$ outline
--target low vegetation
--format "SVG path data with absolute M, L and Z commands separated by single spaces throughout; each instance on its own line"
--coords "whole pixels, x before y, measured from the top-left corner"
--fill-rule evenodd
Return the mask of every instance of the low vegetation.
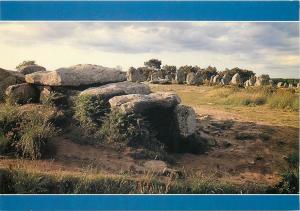
M 217 194 L 230 193 L 234 194 L 247 193 L 264 193 L 268 191 L 268 187 L 261 184 L 256 184 L 240 185 L 232 183 L 218 181 L 214 179 L 195 177 L 187 178 L 183 180 L 175 177 L 170 177 L 166 180 L 161 180 L 156 176 L 152 174 L 147 174 L 141 178 L 135 178 L 128 175 L 121 176 L 113 175 L 104 175 L 100 173 L 96 175 L 89 175 L 77 174 L 73 175 L 64 173 L 58 174 L 51 174 L 12 169 L 0 169 L 0 177 L 2 182 L 0 188 L 0 193 L 44 194 L 48 193 L 63 194 L 73 193 L 78 194 L 159 194 Z
M 38 159 L 42 157 L 47 148 L 47 144 L 51 137 L 55 136 L 58 132 L 51 122 L 51 116 L 45 109 L 43 112 L 39 112 L 33 109 L 26 110 L 22 110 L 22 106 L 15 106 L 8 104 L 1 104 L 0 113 L 0 126 L 1 148 L 1 152 L 4 154 L 8 154 L 18 156 L 25 158 L 34 159 Z

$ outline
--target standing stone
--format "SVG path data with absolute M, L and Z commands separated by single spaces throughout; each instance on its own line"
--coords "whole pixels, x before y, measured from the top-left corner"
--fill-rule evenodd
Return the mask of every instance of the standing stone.
M 240 85 L 242 83 L 239 73 L 236 73 L 232 78 L 231 83 L 234 85 Z
M 196 114 L 193 108 L 190 107 L 185 105 L 180 104 L 175 107 L 174 112 L 175 117 L 179 131 L 180 135 L 184 136 L 182 137 L 187 137 L 195 133 L 196 129 L 197 122 L 196 121 Z
M 203 77 L 201 71 L 198 71 L 195 75 L 195 84 L 198 85 L 202 85 L 203 83 Z
M 72 66 L 68 68 L 60 68 L 54 71 L 49 71 L 37 72 L 24 76 L 27 83 L 37 84 L 41 85 L 58 86 L 76 86 L 74 87 L 83 86 L 97 84 L 104 84 L 112 82 L 118 82 L 126 80 L 126 75 L 119 70 L 113 68 L 109 68 L 101 66 L 88 64 L 81 64 Z
M 278 82 L 277 86 L 278 88 L 283 87 L 283 82 Z
M 289 88 L 294 88 L 294 86 L 291 82 L 289 85 Z
M 176 70 L 176 74 L 175 79 L 176 80 L 178 84 L 183 84 L 184 83 L 186 79 L 185 75 L 184 70 L 179 68 L 179 69 Z
M 250 86 L 254 86 L 256 81 L 256 77 L 255 76 L 251 76 L 249 80 L 249 84 Z
M 37 65 L 33 64 L 35 65 L 25 65 L 18 68 L 18 71 L 23 74 L 25 75 L 41 71 L 46 71 L 46 68 L 45 68 L 41 66 Z
M 14 103 L 23 104 L 33 102 L 37 102 L 39 94 L 37 89 L 33 86 L 29 84 L 25 83 L 21 83 L 23 84 L 18 84 L 9 86 L 6 90 L 6 94 L 10 100 L 10 101 Z
M 189 85 L 195 85 L 196 83 L 195 77 L 195 73 L 191 72 L 189 74 L 188 72 L 186 79 L 186 83 Z
M 213 82 L 215 75 L 212 75 L 210 78 L 209 83 L 212 84 L 213 84 Z
M 144 75 L 137 69 L 132 67 L 130 68 L 129 69 L 127 73 L 127 80 L 133 82 L 141 82 L 145 81 Z
M 245 80 L 244 86 L 246 87 L 250 87 L 251 85 L 250 79 L 246 81 Z
M 262 75 L 258 77 L 257 78 L 255 85 L 256 86 L 262 86 L 269 85 L 270 78 L 269 75 L 265 74 Z
M 227 73 L 225 73 L 221 80 L 221 84 L 224 85 L 228 85 L 229 84 L 231 79 L 229 74 Z
M 172 75 L 167 74 L 165 77 L 165 79 L 169 81 L 169 82 L 173 82 L 171 81 L 173 80 Z
M 218 75 L 214 76 L 213 80 L 213 84 L 219 84 L 221 79 L 222 78 Z
M 2 101 L 5 94 L 5 91 L 9 86 L 17 84 L 24 83 L 25 81 L 24 75 L 16 71 L 5 70 L 5 69 L 0 68 L 0 101 Z
M 283 85 L 284 88 L 288 88 L 288 83 L 285 82 Z
M 300 83 L 297 83 L 297 88 L 300 88 Z

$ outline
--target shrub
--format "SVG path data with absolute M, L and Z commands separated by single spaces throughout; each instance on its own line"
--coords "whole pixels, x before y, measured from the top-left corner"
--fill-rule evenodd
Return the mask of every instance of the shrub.
M 138 139 L 141 138 L 144 134 L 144 138 L 146 137 L 148 132 L 146 128 L 142 126 L 143 119 L 139 116 L 135 114 L 130 114 L 126 115 L 120 112 L 113 110 L 111 113 L 107 114 L 99 131 L 99 133 L 104 139 L 110 143 L 117 143 L 123 145 L 133 144 L 137 143 Z
M 21 138 L 17 145 L 17 147 L 20 151 L 23 158 L 29 158 L 33 160 L 42 158 L 42 157 L 45 153 L 47 148 L 46 147 L 50 138 L 56 135 L 56 131 L 52 124 L 48 123 L 44 123 L 42 124 L 32 125 L 32 127 L 28 128 L 28 127 L 22 132 L 24 133 Z
M 106 114 L 109 110 L 109 107 L 103 98 L 99 96 L 89 95 L 80 95 L 76 98 L 75 103 L 75 108 L 74 106 L 75 113 L 75 117 L 79 122 L 81 127 L 86 130 L 87 133 L 91 133 L 97 130 L 98 127 L 101 126 L 101 123 Z
M 17 106 L 7 105 L 2 105 L 0 112 L 0 133 L 3 137 L 0 143 L 5 145 L 5 150 L 1 153 L 10 153 L 17 154 L 25 158 L 37 159 L 42 157 L 45 151 L 49 138 L 56 135 L 57 131 L 55 127 L 50 123 L 51 119 L 51 115 L 44 110 L 44 113 L 38 112 L 35 110 L 30 110 L 28 111 L 20 109 L 21 107 Z
M 4 138 L 4 135 L 0 133 L 0 154 L 4 154 L 8 152 L 9 151 L 10 145 L 11 144 L 9 140 L 9 138 L 8 140 L 5 136 Z
M 31 65 L 35 65 L 35 61 L 29 60 L 28 61 L 24 61 L 17 66 L 16 68 L 17 70 L 21 68 L 23 66 Z
M 269 193 L 291 194 L 297 194 L 299 191 L 299 175 L 298 168 L 295 168 L 284 171 L 281 175 L 282 177 L 280 181 L 273 187 L 268 190 Z

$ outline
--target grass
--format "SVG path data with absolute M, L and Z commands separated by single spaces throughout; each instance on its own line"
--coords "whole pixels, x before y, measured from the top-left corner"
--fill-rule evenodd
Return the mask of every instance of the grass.
M 274 125 L 282 125 L 295 127 L 299 128 L 299 90 L 293 91 L 289 89 L 277 89 L 274 93 L 271 88 L 252 87 L 248 89 L 228 86 L 229 87 L 215 86 L 198 86 L 178 85 L 174 84 L 170 85 L 156 85 L 150 84 L 152 91 L 172 91 L 177 93 L 180 97 L 183 104 L 191 106 L 197 111 L 198 108 L 203 109 L 214 109 L 220 111 L 231 112 L 229 113 L 237 114 L 247 121 L 265 122 Z
M 2 104 L 0 107 L 0 123 L 1 145 L 6 147 L 2 150 L 0 150 L 4 153 L 14 154 L 23 158 L 38 159 L 42 157 L 47 147 L 47 143 L 51 140 L 49 139 L 57 134 L 57 130 L 51 123 L 52 117 L 46 110 L 45 106 L 43 112 L 38 112 L 36 109 L 22 110 L 23 107 L 19 106 L 15 106 L 8 104 Z
M 162 180 L 158 177 L 152 174 L 146 174 L 145 176 L 138 178 L 131 177 L 130 175 L 107 175 L 99 173 L 100 174 L 76 174 L 62 173 L 56 174 L 27 171 L 16 169 L 2 169 L 0 171 L 0 177 L 2 182 L 0 188 L 0 193 L 45 194 L 67 194 L 69 193 L 82 194 L 137 194 L 205 194 L 210 193 L 219 194 L 230 193 L 265 193 L 268 187 L 261 184 L 248 184 L 248 186 L 240 185 L 226 182 L 222 182 L 211 178 L 192 177 L 188 179 L 184 180 L 172 177 Z

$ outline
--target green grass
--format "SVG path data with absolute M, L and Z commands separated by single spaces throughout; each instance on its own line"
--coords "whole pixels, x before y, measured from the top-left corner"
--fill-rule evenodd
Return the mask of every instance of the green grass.
M 43 112 L 39 112 L 33 109 L 27 111 L 23 111 L 20 106 L 6 104 L 2 104 L 0 107 L 0 122 L 1 146 L 5 147 L 5 149 L 1 150 L 3 154 L 4 153 L 14 154 L 23 158 L 38 159 L 42 157 L 47 148 L 47 144 L 50 140 L 50 138 L 56 135 L 58 130 L 51 124 L 52 116 L 47 113 L 46 106 Z
M 233 193 L 237 194 L 244 193 L 265 193 L 268 187 L 261 184 L 238 185 L 233 183 L 223 182 L 213 179 L 206 179 L 199 177 L 190 178 L 185 180 L 169 177 L 162 180 L 152 174 L 148 174 L 140 178 L 134 178 L 129 175 L 128 176 L 118 175 L 104 175 L 100 174 L 94 175 L 87 175 L 83 174 L 79 175 L 63 174 L 51 174 L 12 169 L 0 169 L 0 178 L 2 182 L 0 188 L 0 193 L 45 194 L 66 194 L 70 193 L 81 194 L 136 194 L 195 194 L 218 193 L 222 194 L 229 193 Z

